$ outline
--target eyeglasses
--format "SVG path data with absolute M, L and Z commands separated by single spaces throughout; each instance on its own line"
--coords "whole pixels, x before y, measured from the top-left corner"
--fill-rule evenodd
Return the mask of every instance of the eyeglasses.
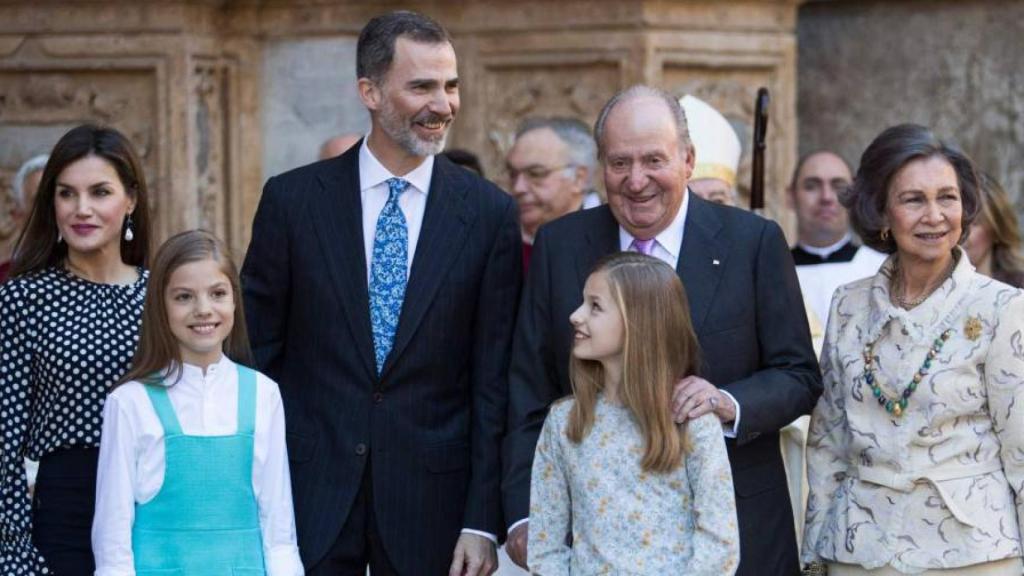
M 575 167 L 572 163 L 559 166 L 551 167 L 547 167 L 536 165 L 529 166 L 522 170 L 509 167 L 506 170 L 509 184 L 514 185 L 520 176 L 525 177 L 530 184 L 535 185 L 542 184 L 552 173 Z

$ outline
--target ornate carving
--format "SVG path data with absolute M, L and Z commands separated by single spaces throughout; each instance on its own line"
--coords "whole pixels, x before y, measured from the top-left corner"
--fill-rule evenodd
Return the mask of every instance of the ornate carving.
M 490 174 L 499 173 L 505 156 L 513 141 L 516 127 L 525 118 L 533 116 L 561 116 L 576 117 L 590 124 L 595 120 L 602 106 L 620 87 L 620 73 L 617 63 L 583 63 L 579 64 L 537 63 L 490 66 L 486 71 L 487 133 L 488 145 L 484 159 Z
M 224 237 L 226 230 L 225 212 L 226 189 L 224 115 L 224 69 L 215 59 L 197 59 L 192 75 L 194 106 L 196 187 L 199 227 L 213 231 Z

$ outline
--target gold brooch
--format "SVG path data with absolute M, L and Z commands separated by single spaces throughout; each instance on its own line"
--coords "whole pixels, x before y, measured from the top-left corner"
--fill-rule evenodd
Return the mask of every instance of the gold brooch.
M 980 336 L 982 332 L 982 324 L 980 318 L 971 316 L 965 321 L 964 328 L 964 335 L 969 339 L 973 341 L 977 340 Z

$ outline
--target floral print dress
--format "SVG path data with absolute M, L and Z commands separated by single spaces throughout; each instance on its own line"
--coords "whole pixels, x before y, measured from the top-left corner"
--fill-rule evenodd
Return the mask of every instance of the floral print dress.
M 707 415 L 687 423 L 686 432 L 690 449 L 677 469 L 665 474 L 644 472 L 640 465 L 645 441 L 630 409 L 609 403 L 603 397 L 598 400 L 593 428 L 580 444 L 573 444 L 564 433 L 574 399 L 555 403 L 546 419 L 536 450 L 532 474 L 528 559 L 531 573 L 545 576 L 615 574 L 684 574 L 692 576 L 727 576 L 733 574 L 738 566 L 739 538 L 732 479 L 721 424 L 715 416 Z

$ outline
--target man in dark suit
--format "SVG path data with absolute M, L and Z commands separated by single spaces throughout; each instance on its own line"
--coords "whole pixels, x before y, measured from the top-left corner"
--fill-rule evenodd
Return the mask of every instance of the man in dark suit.
M 372 19 L 361 32 L 357 48 L 358 91 L 371 116 L 371 134 L 347 153 L 270 179 L 264 188 L 243 273 L 244 293 L 252 344 L 259 368 L 279 382 L 284 402 L 299 546 L 310 575 L 364 575 L 368 566 L 377 574 L 489 574 L 496 566 L 495 545 L 503 529 L 500 499 L 500 448 L 506 413 L 508 359 L 521 281 L 521 249 L 515 203 L 494 185 L 438 156 L 459 104 L 456 57 L 447 33 L 438 23 L 412 12 L 398 12 Z
M 743 211 L 706 202 L 685 189 L 694 165 L 694 151 L 688 136 L 685 117 L 676 100 L 659 90 L 639 85 L 620 93 L 604 107 L 595 128 L 609 205 L 568 215 L 541 228 L 537 238 L 516 329 L 510 373 L 509 433 L 505 440 L 503 489 L 510 555 L 518 564 L 525 560 L 529 506 L 544 506 L 543 502 L 529 503 L 530 466 L 538 434 L 551 401 L 571 393 L 568 367 L 573 334 L 568 315 L 581 303 L 582 288 L 592 266 L 605 254 L 632 248 L 672 264 L 684 282 L 703 356 L 701 375 L 687 377 L 677 385 L 673 409 L 681 421 L 713 411 L 722 422 L 733 470 L 739 520 L 741 560 L 738 574 L 767 576 L 799 573 L 793 519 L 779 446 L 779 430 L 800 415 L 810 412 L 822 388 L 792 261 L 783 234 L 775 223 Z

